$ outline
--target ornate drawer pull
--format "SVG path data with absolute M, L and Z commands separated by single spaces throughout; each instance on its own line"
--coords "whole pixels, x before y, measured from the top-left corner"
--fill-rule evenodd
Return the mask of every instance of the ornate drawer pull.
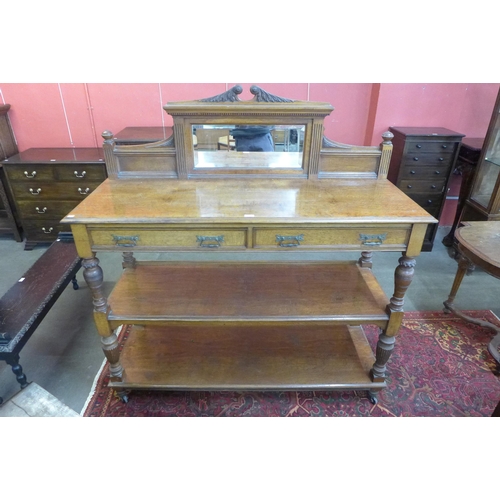
M 205 248 L 216 248 L 220 247 L 222 242 L 224 242 L 224 237 L 225 236 L 222 235 L 218 236 L 196 236 L 197 241 L 199 242 L 199 246 Z M 214 243 L 210 243 L 206 244 L 207 240 L 208 241 L 216 242 Z
M 90 192 L 90 188 L 86 187 L 88 188 L 85 188 L 85 190 L 82 190 L 82 188 L 78 188 L 78 192 L 82 195 L 85 195 L 89 193 Z
M 42 231 L 46 234 L 50 234 L 53 230 L 53 227 L 50 227 L 47 231 L 45 227 L 42 227 Z
M 32 178 L 36 177 L 37 173 L 38 172 L 34 171 L 30 174 L 26 171 L 24 171 L 24 175 L 28 178 Z
M 86 174 L 86 171 L 82 171 L 80 175 L 78 172 L 79 171 L 74 171 L 74 173 L 75 177 L 80 178 L 84 178 Z
M 136 246 L 139 239 L 139 236 L 124 236 L 112 235 L 113 240 L 115 241 L 115 245 L 121 247 L 132 247 Z
M 279 246 L 282 247 L 293 247 L 300 246 L 300 241 L 304 241 L 304 236 L 305 235 L 301 234 L 300 235 L 296 235 L 286 236 L 276 235 L 276 242 L 277 240 Z M 284 243 L 287 241 L 293 241 L 290 243 Z
M 36 191 L 31 188 L 29 190 L 32 195 L 36 196 L 40 194 L 42 190 L 40 189 L 42 188 L 37 188 L 37 190 Z
M 367 245 L 372 246 L 381 245 L 385 240 L 387 236 L 387 232 L 382 234 L 360 234 L 359 237 L 363 245 Z
M 45 207 L 41 210 L 38 208 L 40 207 L 36 207 L 35 209 L 37 213 L 42 214 L 46 213 L 47 211 L 47 207 Z

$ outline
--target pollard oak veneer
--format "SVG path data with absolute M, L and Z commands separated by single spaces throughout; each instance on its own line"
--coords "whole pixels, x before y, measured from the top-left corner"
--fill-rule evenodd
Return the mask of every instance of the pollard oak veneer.
M 403 318 L 404 295 L 410 283 L 428 224 L 437 221 L 386 178 L 392 147 L 390 133 L 384 134 L 381 147 L 362 147 L 336 143 L 323 136 L 323 118 L 333 111 L 329 103 L 293 101 L 272 95 L 255 86 L 250 89 L 255 97 L 250 101 L 238 100 L 242 89 L 238 85 L 223 94 L 198 101 L 170 103 L 163 108 L 174 117 L 173 137 L 150 144 L 117 144 L 111 131 L 103 132 L 108 179 L 62 220 L 70 224 L 93 298 L 95 322 L 110 366 L 110 383 L 125 402 L 128 391 L 138 389 L 179 390 L 241 390 L 348 389 L 367 390 L 372 401 L 386 384 L 386 366 Z M 277 133 L 272 137 L 287 137 L 270 152 L 254 147 L 217 150 L 218 132 L 223 139 L 239 128 L 250 136 L 268 128 Z M 395 289 L 392 297 L 387 299 L 371 271 L 373 251 L 403 252 L 395 271 Z M 96 256 L 100 252 L 122 252 L 124 273 L 108 298 L 103 293 L 103 272 Z M 336 252 L 360 250 L 359 261 L 304 262 L 304 251 L 326 251 Z M 243 257 L 237 261 L 182 263 L 184 252 L 213 253 L 232 252 Z M 166 252 L 179 252 L 179 262 L 137 262 L 133 252 Z M 369 323 L 379 325 L 381 333 L 375 354 L 370 350 L 361 326 Z M 288 256 L 281 262 L 244 262 L 244 257 L 256 251 Z M 131 325 L 129 337 L 120 353 L 115 329 L 122 324 Z M 196 138 L 200 134 L 215 139 L 204 148 Z

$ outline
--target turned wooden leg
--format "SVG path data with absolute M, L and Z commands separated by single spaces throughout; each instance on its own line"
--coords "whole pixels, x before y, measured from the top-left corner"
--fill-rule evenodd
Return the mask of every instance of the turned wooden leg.
M 116 334 L 112 331 L 107 320 L 108 304 L 102 288 L 103 282 L 103 272 L 99 264 L 99 260 L 94 256 L 93 258 L 83 259 L 82 264 L 84 278 L 92 293 L 94 309 L 94 318 L 98 332 L 101 337 L 101 341 L 104 353 L 110 365 L 110 374 L 113 381 L 117 381 L 121 380 L 123 370 L 119 360 L 119 348 Z
M 444 303 L 445 308 L 444 309 L 444 313 L 450 313 L 452 309 L 452 305 L 455 299 L 464 276 L 472 264 L 467 258 L 460 254 L 458 262 L 458 268 L 455 277 L 448 299 Z
M 363 268 L 372 268 L 372 258 L 373 252 L 369 251 L 362 251 L 361 256 L 358 261 L 358 265 Z
M 395 271 L 395 286 L 394 293 L 388 305 L 389 321 L 386 330 L 381 332 L 376 349 L 376 360 L 371 371 L 371 377 L 374 382 L 383 382 L 386 377 L 386 366 L 395 345 L 395 338 L 398 333 L 402 323 L 403 315 L 404 296 L 413 278 L 416 260 L 403 254 L 399 261 L 399 265 Z
M 20 385 L 22 390 L 28 385 L 26 377 L 20 364 L 19 363 L 19 355 L 10 358 L 6 360 L 6 363 L 11 366 L 12 370 L 16 377 L 16 379 Z

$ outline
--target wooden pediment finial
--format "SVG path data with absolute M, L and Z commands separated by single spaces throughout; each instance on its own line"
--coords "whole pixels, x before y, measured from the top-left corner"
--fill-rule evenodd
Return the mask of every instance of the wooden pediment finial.
M 231 102 L 240 101 L 239 96 L 242 92 L 243 88 L 239 85 L 236 85 L 230 89 L 225 92 L 218 95 L 206 98 L 201 99 L 198 101 L 205 102 Z
M 250 86 L 250 91 L 255 97 L 252 99 L 257 102 L 293 102 L 293 100 L 291 99 L 280 97 L 267 92 L 261 88 L 255 85 Z
M 387 131 L 382 134 L 383 142 L 383 144 L 388 144 L 386 145 L 392 144 L 392 139 L 394 138 L 394 134 L 392 132 L 388 131 Z

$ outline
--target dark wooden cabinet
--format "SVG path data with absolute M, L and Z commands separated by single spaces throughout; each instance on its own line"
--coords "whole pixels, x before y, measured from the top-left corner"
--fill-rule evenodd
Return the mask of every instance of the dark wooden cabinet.
M 21 231 L 16 220 L 12 201 L 9 196 L 5 174 L 0 163 L 0 233 L 12 233 L 16 241 L 22 241 Z M 0 160 L 3 160 L 18 153 L 17 145 L 13 133 L 8 115 L 8 112 L 11 106 L 7 103 L 0 106 Z
M 387 178 L 434 217 L 439 220 L 445 201 L 448 181 L 457 159 L 461 141 L 464 135 L 441 127 L 391 127 L 390 131 L 394 134 L 393 144 L 394 148 Z M 430 224 L 425 235 L 422 251 L 431 251 L 438 225 Z
M 33 148 L 20 153 L 3 161 L 3 166 L 8 182 L 8 186 L 21 222 L 26 241 L 25 249 L 29 250 L 39 243 L 48 243 L 54 241 L 60 231 L 67 231 L 67 227 L 59 222 L 65 216 L 107 178 L 103 152 L 102 148 Z

